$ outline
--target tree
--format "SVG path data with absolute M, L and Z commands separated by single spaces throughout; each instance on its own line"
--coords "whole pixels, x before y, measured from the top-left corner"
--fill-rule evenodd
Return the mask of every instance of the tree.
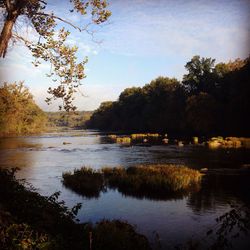
M 216 131 L 216 124 L 218 127 L 218 118 L 217 116 L 220 110 L 219 106 L 215 99 L 210 95 L 206 93 L 202 92 L 201 92 L 197 95 L 195 95 L 188 97 L 186 104 L 186 110 L 187 122 L 190 126 L 193 131 L 202 135 L 207 135 L 211 133 Z
M 47 121 L 46 116 L 44 113 L 35 103 L 32 96 L 29 91 L 24 85 L 23 82 L 10 84 L 4 83 L 3 87 L 0 88 L 0 135 L 14 135 L 35 133 L 43 131 L 45 129 L 46 121 Z
M 73 5 L 69 12 L 76 12 L 82 16 L 86 16 L 83 21 L 87 20 L 83 27 L 79 27 L 59 16 L 56 16 L 53 12 L 49 12 L 47 8 L 47 0 L 0 0 L 0 7 L 4 12 L 3 26 L 0 37 L 0 57 L 5 57 L 6 53 L 11 41 L 15 43 L 19 41 L 23 42 L 31 52 L 35 59 L 33 64 L 38 67 L 42 60 L 51 63 L 51 71 L 48 75 L 54 81 L 59 83 L 56 88 L 49 88 L 48 93 L 52 95 L 52 98 L 47 98 L 46 102 L 50 103 L 53 98 L 61 98 L 63 102 L 63 106 L 59 106 L 67 111 L 76 109 L 72 102 L 74 98 L 73 95 L 76 92 L 81 80 L 85 77 L 84 68 L 87 58 L 78 63 L 76 54 L 78 49 L 76 46 L 69 46 L 66 42 L 70 32 L 63 27 L 59 29 L 58 22 L 61 22 L 74 28 L 80 31 L 85 31 L 90 34 L 93 34 L 89 26 L 94 24 L 98 25 L 105 22 L 111 14 L 107 9 L 107 4 L 106 0 L 88 0 L 84 1 L 78 0 L 68 0 Z M 18 33 L 18 22 L 25 24 L 33 29 L 37 35 L 37 41 L 27 40 L 23 35 Z
M 159 77 L 152 81 L 144 87 L 147 98 L 147 102 L 144 108 L 144 119 L 148 126 L 149 130 L 153 131 L 168 132 L 172 133 L 178 131 L 179 133 L 183 126 L 184 122 L 183 117 L 185 101 L 184 91 L 178 80 L 174 78 L 163 77 Z
M 200 58 L 200 56 L 194 56 L 184 67 L 188 70 L 188 74 L 183 75 L 183 84 L 186 88 L 187 92 L 192 95 L 194 94 L 198 94 L 199 92 L 203 92 L 212 93 L 214 90 L 216 86 L 215 61 L 215 59 L 207 58 Z

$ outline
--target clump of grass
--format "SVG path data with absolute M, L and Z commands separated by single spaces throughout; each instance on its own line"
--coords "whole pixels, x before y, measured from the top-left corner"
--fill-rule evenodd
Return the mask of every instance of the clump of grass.
M 131 138 L 129 137 L 117 137 L 116 139 L 116 143 L 126 144 L 130 144 L 131 142 Z
M 84 196 L 91 198 L 92 197 L 99 197 L 99 195 L 101 191 L 105 191 L 105 187 L 102 173 L 98 171 L 96 171 L 90 168 L 84 167 L 76 171 L 75 169 L 73 173 L 67 172 L 63 173 L 63 184 L 67 187 L 68 187 L 74 191 L 81 194 L 84 193 Z
M 126 169 L 121 167 L 113 168 L 102 168 L 101 170 L 97 171 L 87 168 L 82 168 L 79 170 L 75 170 L 74 173 L 63 173 L 63 182 L 68 184 L 66 186 L 83 195 L 89 197 L 98 196 L 101 191 L 106 190 L 106 188 L 115 188 L 122 193 L 126 195 L 129 195 L 141 198 L 145 197 L 153 199 L 161 199 L 180 198 L 187 194 L 191 190 L 199 188 L 199 186 L 202 174 L 198 170 L 193 170 L 181 165 L 174 165 L 169 164 L 165 165 L 151 165 L 130 167 Z
M 117 135 L 113 134 L 107 136 L 112 139 L 116 139 L 117 137 Z
M 126 169 L 122 168 L 115 168 L 111 169 L 107 168 L 103 169 L 104 176 L 108 179 L 108 182 L 111 187 L 115 187 L 124 190 L 136 192 L 145 192 L 166 193 L 182 191 L 190 187 L 195 184 L 199 183 L 202 175 L 199 171 L 193 170 L 184 166 L 176 165 L 148 165 L 146 166 L 142 166 L 130 167 Z
M 160 134 L 156 133 L 142 133 L 138 134 L 131 134 L 131 138 L 134 140 L 136 139 L 151 138 L 156 138 L 160 137 Z

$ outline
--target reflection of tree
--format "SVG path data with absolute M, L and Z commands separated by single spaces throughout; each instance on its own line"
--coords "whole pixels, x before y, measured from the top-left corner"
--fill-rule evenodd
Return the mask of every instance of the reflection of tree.
M 39 152 L 35 152 L 33 151 L 41 148 L 41 144 L 36 144 L 29 142 L 29 138 L 22 137 L 16 138 L 17 137 L 13 138 L 3 138 L 0 142 L 0 168 L 18 168 L 22 171 L 18 171 L 17 174 L 18 178 L 24 178 L 26 179 L 33 175 L 32 174 L 34 164 L 36 157 Z
M 232 173 L 226 174 L 209 174 L 203 177 L 202 181 L 201 188 L 198 192 L 191 194 L 188 200 L 188 204 L 195 212 L 204 211 L 217 208 L 218 206 L 228 204 L 234 201 L 250 204 L 250 199 L 248 191 L 250 187 L 249 179 L 250 175 L 249 171 L 244 171 L 234 174 L 229 170 Z

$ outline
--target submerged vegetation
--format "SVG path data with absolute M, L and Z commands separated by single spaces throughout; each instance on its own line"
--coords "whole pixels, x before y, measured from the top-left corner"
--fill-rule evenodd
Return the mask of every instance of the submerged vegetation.
M 146 250 L 150 249 L 149 241 L 144 236 L 137 233 L 134 227 L 126 222 L 115 220 L 114 221 L 104 220 L 96 224 L 86 223 L 78 223 L 75 221 L 77 212 L 80 208 L 80 203 L 71 209 L 66 207 L 63 201 L 58 201 L 59 192 L 49 197 L 42 196 L 33 190 L 29 190 L 15 179 L 15 171 L 11 170 L 0 170 L 0 249 L 6 250 L 15 249 L 40 249 L 55 250 L 76 249 L 108 250 L 113 250 L 122 249 L 127 250 L 131 249 L 140 250 Z
M 227 63 L 221 63 L 215 64 L 215 60 L 198 56 L 194 56 L 185 66 L 188 72 L 183 77 L 181 82 L 174 78 L 163 77 L 159 77 L 142 87 L 133 87 L 125 89 L 120 95 L 117 101 L 111 102 L 104 102 L 100 106 L 93 114 L 87 125 L 90 128 L 112 131 L 124 131 L 147 132 L 168 133 L 172 135 L 186 135 L 209 136 L 217 135 L 230 136 L 249 136 L 250 118 L 249 120 L 250 92 L 250 58 L 243 60 L 238 59 Z
M 123 194 L 142 198 L 145 197 L 155 199 L 175 198 L 185 194 L 192 190 L 199 188 L 199 185 L 202 175 L 199 171 L 188 168 L 184 166 L 174 165 L 149 165 L 147 166 L 140 166 L 130 167 L 126 169 L 121 167 L 113 168 L 103 168 L 100 170 L 94 170 L 84 167 L 71 173 L 68 172 L 63 174 L 63 181 L 64 185 L 87 197 L 91 196 L 98 196 L 101 191 L 105 191 L 107 187 L 112 188 L 116 188 Z

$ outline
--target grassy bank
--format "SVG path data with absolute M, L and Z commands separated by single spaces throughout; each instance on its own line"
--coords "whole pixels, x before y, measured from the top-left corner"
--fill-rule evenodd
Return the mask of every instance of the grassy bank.
M 42 196 L 33 190 L 28 189 L 15 179 L 14 171 L 0 170 L 0 249 L 6 250 L 15 249 L 51 249 L 55 250 L 80 249 L 90 249 L 90 243 L 92 246 L 92 250 L 97 250 L 142 249 L 150 249 L 149 243 L 145 237 L 137 233 L 134 227 L 125 222 L 115 220 L 111 221 L 104 220 L 96 224 L 84 223 L 76 223 L 75 217 L 80 206 L 79 203 L 71 209 L 67 208 L 62 200 L 60 203 L 58 200 L 59 192 L 49 197 Z
M 155 199 L 177 198 L 180 196 L 184 195 L 192 189 L 198 189 L 202 174 L 198 171 L 190 169 L 184 166 L 178 165 L 164 164 L 166 165 L 151 165 L 130 167 L 126 169 L 121 167 L 115 168 L 103 168 L 100 170 L 94 170 L 84 167 L 79 170 L 76 170 L 72 173 L 68 172 L 63 174 L 63 182 L 65 186 L 85 196 L 89 197 L 91 193 L 95 196 L 97 196 L 108 187 L 111 188 L 116 188 L 124 194 L 142 198 L 145 197 Z

